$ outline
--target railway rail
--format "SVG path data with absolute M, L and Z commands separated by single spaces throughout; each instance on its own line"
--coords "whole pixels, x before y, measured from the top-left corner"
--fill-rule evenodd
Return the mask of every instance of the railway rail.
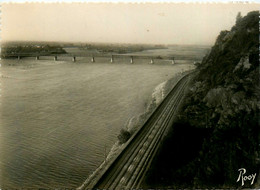
M 177 109 L 180 104 L 184 94 L 185 89 L 189 80 L 189 73 L 180 80 L 166 97 L 164 100 L 153 113 L 140 130 L 135 133 L 126 147 L 115 160 L 99 179 L 94 182 L 85 185 L 82 189 L 135 189 L 139 188 L 142 181 L 149 166 L 159 147 L 164 134 L 167 129 L 172 125 L 174 118 Z

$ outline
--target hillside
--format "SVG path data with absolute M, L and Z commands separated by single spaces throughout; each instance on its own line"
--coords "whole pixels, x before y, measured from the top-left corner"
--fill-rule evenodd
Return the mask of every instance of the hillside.
M 241 181 L 237 182 L 239 174 L 238 169 L 243 168 L 247 170 L 246 175 L 259 173 L 260 165 L 260 152 L 259 109 L 260 108 L 259 97 L 259 11 L 254 11 L 243 17 L 238 14 L 235 26 L 232 27 L 231 31 L 222 31 L 219 35 L 209 54 L 205 56 L 201 63 L 196 70 L 190 88 L 187 93 L 186 98 L 179 116 L 164 142 L 162 148 L 159 153 L 148 172 L 144 187 L 165 187 L 178 188 L 182 187 L 197 188 L 214 187 L 223 188 L 228 187 L 237 188 L 242 186 Z M 244 187 L 254 188 L 260 183 L 255 180 L 252 186 L 249 181 L 245 181 Z

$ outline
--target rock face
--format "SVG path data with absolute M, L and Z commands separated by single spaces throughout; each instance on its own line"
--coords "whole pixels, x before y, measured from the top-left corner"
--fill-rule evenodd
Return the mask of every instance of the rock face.
M 177 185 L 173 180 L 167 187 L 179 187 L 178 184 L 186 184 L 186 187 L 195 187 L 199 188 L 212 187 L 230 187 L 234 188 L 241 187 L 241 182 L 236 182 L 239 174 L 238 169 L 245 168 L 248 174 L 259 173 L 260 165 L 260 145 L 259 110 L 260 106 L 259 97 L 260 92 L 259 79 L 259 11 L 249 12 L 245 17 L 237 19 L 236 25 L 232 27 L 231 31 L 222 31 L 218 37 L 215 44 L 208 55 L 204 57 L 202 63 L 198 66 L 196 75 L 190 91 L 187 96 L 179 121 L 173 127 L 173 129 L 188 126 L 193 129 L 207 130 L 207 135 L 203 137 L 201 145 L 197 152 L 197 155 L 179 168 L 169 172 L 167 175 L 172 177 L 177 176 L 191 176 L 189 182 L 179 180 Z M 248 180 L 243 187 L 247 187 L 252 188 L 256 187 L 257 181 L 252 186 Z M 168 139 L 172 138 L 175 134 L 173 133 L 169 135 Z M 158 160 L 162 162 L 163 158 L 159 155 Z
M 238 175 L 238 169 L 245 167 L 251 173 L 259 173 L 259 134 L 259 110 L 260 106 L 259 101 L 259 45 L 258 40 L 259 30 L 258 26 L 259 12 L 250 12 L 247 16 L 239 19 L 231 31 L 225 31 L 221 32 L 209 55 L 205 57 L 198 69 L 199 73 L 196 77 L 196 84 L 200 84 L 199 89 L 197 86 L 196 91 L 191 92 L 189 98 L 186 103 L 185 113 L 182 119 L 189 122 L 192 127 L 211 128 L 211 132 L 203 144 L 198 159 L 200 160 L 194 181 L 194 185 L 207 185 L 206 181 L 213 185 L 231 185 L 231 187 L 237 187 L 236 179 Z M 207 125 L 206 125 L 202 118 L 207 118 Z M 250 183 L 246 183 L 247 187 L 252 187 Z M 194 114 L 193 109 L 199 110 Z
M 200 84 L 195 91 L 191 92 L 182 119 L 189 122 L 191 126 L 205 128 L 211 128 L 212 131 L 203 143 L 199 158 L 200 162 L 194 181 L 194 185 L 206 185 L 205 180 L 213 184 L 236 186 L 237 171 L 242 167 L 253 173 L 258 173 L 259 169 L 259 111 L 260 105 L 258 100 L 259 94 L 259 71 L 258 38 L 258 24 L 259 12 L 250 12 L 248 15 L 238 21 L 231 31 L 225 31 L 221 32 L 209 55 L 205 57 L 199 68 L 199 73 L 196 78 L 196 84 Z M 207 118 L 207 125 L 206 125 L 202 118 Z M 194 109 L 198 111 L 194 113 Z M 251 186 L 247 183 L 248 187 Z

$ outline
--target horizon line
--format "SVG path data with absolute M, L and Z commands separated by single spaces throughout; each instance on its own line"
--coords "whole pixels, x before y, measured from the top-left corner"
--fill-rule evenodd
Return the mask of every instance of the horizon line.
M 142 43 L 124 42 L 99 42 L 87 41 L 83 42 L 77 41 L 73 42 L 69 41 L 54 41 L 48 40 L 44 41 L 28 40 L 1 40 L 0 44 L 15 43 L 50 43 L 57 43 L 74 44 L 109 44 L 114 45 L 118 44 L 133 45 L 155 45 L 168 46 L 172 45 L 193 46 L 212 46 L 215 44 L 184 44 L 166 43 Z

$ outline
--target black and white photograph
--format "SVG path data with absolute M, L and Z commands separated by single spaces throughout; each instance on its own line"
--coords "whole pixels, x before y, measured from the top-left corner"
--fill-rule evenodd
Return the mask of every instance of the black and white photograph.
M 186 189 L 260 189 L 260 132 L 259 33 L 260 3 L 254 2 L 146 2 L 140 3 L 132 2 L 17 2 L 1 2 L 0 27 L 1 45 L 0 76 L 0 190 L 74 190 Z

